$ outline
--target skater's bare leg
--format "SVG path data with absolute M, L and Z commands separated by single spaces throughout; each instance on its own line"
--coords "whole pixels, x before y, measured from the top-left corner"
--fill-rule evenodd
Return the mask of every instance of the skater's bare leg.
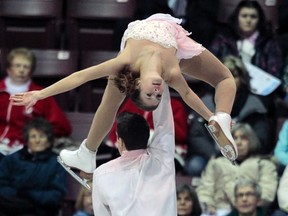
M 125 99 L 125 95 L 119 92 L 119 89 L 114 85 L 112 80 L 109 79 L 106 88 L 100 105 L 97 110 L 95 115 L 87 137 L 86 145 L 88 149 L 92 151 L 96 151 L 104 139 L 111 129 L 115 119 L 117 112 L 123 101 Z
M 216 106 L 215 113 L 209 120 L 209 124 L 207 128 L 213 138 L 219 147 L 223 155 L 230 160 L 233 161 L 237 158 L 238 154 L 237 147 L 235 142 L 232 136 L 230 131 L 231 123 L 231 119 L 230 115 L 233 105 L 235 97 L 236 91 L 236 85 L 233 77 L 231 73 L 226 66 L 219 61 L 209 50 L 205 50 L 198 56 L 191 58 L 193 59 L 181 60 L 180 65 L 182 72 L 192 77 L 203 81 L 209 84 L 215 88 L 215 94 L 214 98 Z
M 197 79 L 205 82 L 209 84 L 215 88 L 215 96 L 214 98 L 216 105 L 215 113 L 220 112 L 224 112 L 230 114 L 231 112 L 235 97 L 236 91 L 236 87 L 235 82 L 233 76 L 227 67 L 223 64 L 209 51 L 205 49 L 200 55 L 196 56 L 191 59 L 184 59 L 180 61 L 180 67 L 183 73 L 187 74 L 187 75 Z

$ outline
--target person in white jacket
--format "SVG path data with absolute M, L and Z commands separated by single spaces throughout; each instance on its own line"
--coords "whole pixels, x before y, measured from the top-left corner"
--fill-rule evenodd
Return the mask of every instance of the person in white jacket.
M 100 166 L 94 171 L 93 180 L 92 195 L 94 214 L 104 216 L 136 216 L 157 216 L 161 215 L 170 216 L 177 216 L 175 174 L 174 159 L 175 145 L 173 116 L 170 101 L 168 86 L 166 86 L 159 106 L 153 113 L 153 118 L 155 129 L 154 135 L 148 145 L 149 135 L 149 126 L 145 119 L 140 115 L 127 112 L 121 112 L 117 118 L 117 146 L 121 156 Z
M 272 216 L 288 216 L 288 179 L 288 166 L 286 166 L 286 167 L 283 174 L 280 179 L 277 193 L 278 203 L 279 209 L 274 212 Z

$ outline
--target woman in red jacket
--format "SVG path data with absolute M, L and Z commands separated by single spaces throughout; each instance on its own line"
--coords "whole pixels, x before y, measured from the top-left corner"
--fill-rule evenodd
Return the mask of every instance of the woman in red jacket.
M 11 50 L 7 57 L 7 77 L 0 81 L 0 152 L 6 155 L 18 150 L 23 146 L 22 132 L 24 124 L 29 120 L 35 117 L 42 117 L 49 121 L 53 126 L 56 137 L 67 136 L 71 133 L 71 127 L 70 123 L 61 109 L 57 104 L 54 98 L 49 97 L 41 101 L 27 111 L 24 106 L 13 106 L 11 101 L 9 100 L 10 96 L 16 93 L 43 89 L 44 88 L 34 83 L 31 78 L 35 65 L 35 57 L 31 51 L 25 48 L 17 48 L 12 50 Z

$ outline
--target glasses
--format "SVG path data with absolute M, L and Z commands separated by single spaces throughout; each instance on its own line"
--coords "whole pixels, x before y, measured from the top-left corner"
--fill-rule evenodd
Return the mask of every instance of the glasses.
M 31 69 L 31 65 L 23 64 L 12 64 L 12 67 L 18 69 L 22 68 L 26 70 L 30 70 Z
M 257 196 L 256 195 L 256 193 L 254 192 L 248 192 L 246 193 L 237 193 L 236 196 L 237 199 L 241 199 L 245 197 L 249 198 Z

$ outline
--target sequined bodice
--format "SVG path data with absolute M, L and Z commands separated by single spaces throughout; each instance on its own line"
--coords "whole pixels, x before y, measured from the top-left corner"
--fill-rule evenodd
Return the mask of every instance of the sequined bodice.
M 129 25 L 123 36 L 123 40 L 124 44 L 127 40 L 127 39 L 131 38 L 139 40 L 145 39 L 156 43 L 166 48 L 170 48 L 173 47 L 177 49 L 177 42 L 175 38 L 175 28 L 170 24 L 168 22 L 158 21 L 157 20 L 149 21 L 144 20 L 140 21 L 139 20 L 129 24 Z

